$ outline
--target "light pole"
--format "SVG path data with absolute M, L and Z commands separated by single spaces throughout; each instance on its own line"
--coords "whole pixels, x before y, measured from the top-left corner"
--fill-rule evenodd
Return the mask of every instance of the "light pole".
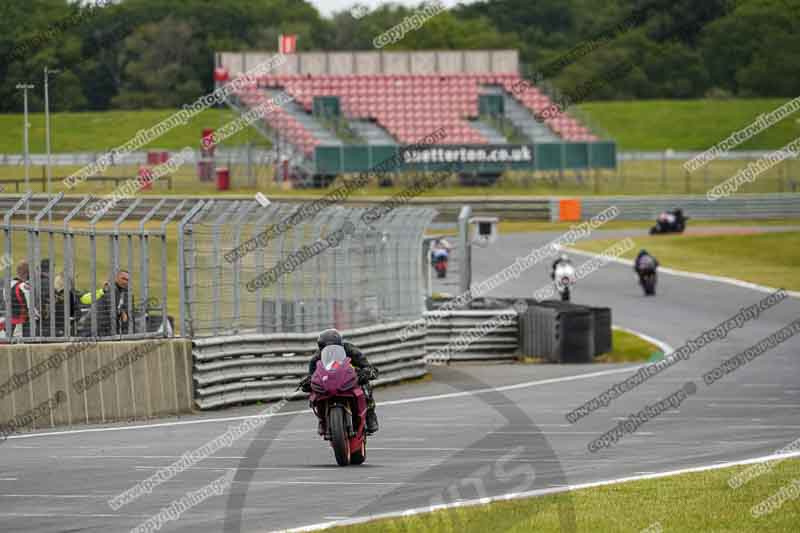
M 24 137 L 24 154 L 25 176 L 25 183 L 26 191 L 30 193 L 29 176 L 29 168 L 30 164 L 29 157 L 29 129 L 30 125 L 28 117 L 28 89 L 33 89 L 35 85 L 21 83 L 16 85 L 17 89 L 23 90 L 24 108 L 24 125 L 23 129 Z M 26 206 L 26 222 L 29 222 L 29 206 Z
M 46 168 L 47 190 L 47 194 L 49 195 L 51 191 L 51 159 L 50 136 L 49 104 L 48 83 L 48 74 L 56 74 L 60 72 L 60 70 L 54 69 L 48 69 L 45 65 L 44 70 L 44 92 L 45 114 L 46 140 L 46 145 L 47 161 Z

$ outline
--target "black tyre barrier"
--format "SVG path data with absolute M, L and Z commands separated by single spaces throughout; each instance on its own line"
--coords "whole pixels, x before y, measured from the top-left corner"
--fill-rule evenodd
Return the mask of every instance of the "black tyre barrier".
M 529 309 L 519 317 L 520 347 L 523 354 L 541 356 L 554 363 L 587 363 L 592 361 L 594 356 L 610 351 L 612 346 L 611 320 L 611 309 L 604 307 L 590 307 L 554 300 L 537 302 L 529 299 Z

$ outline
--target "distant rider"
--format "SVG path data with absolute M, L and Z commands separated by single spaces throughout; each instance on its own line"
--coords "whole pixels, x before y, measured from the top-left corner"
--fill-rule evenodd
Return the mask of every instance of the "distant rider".
M 376 379 L 378 375 L 378 369 L 370 364 L 364 354 L 353 344 L 342 340 L 341 334 L 335 329 L 329 329 L 320 333 L 318 337 L 318 348 L 309 362 L 308 377 L 302 381 L 302 389 L 305 393 L 311 391 L 310 379 L 316 370 L 317 362 L 321 360 L 321 352 L 326 346 L 335 345 L 342 346 L 350 359 L 353 367 L 357 368 L 358 381 L 362 388 L 367 400 L 366 428 L 367 434 L 372 434 L 378 431 L 379 426 L 377 416 L 375 412 L 375 404 L 369 380 Z
M 558 266 L 563 264 L 572 266 L 572 262 L 566 254 L 562 254 L 557 260 L 553 262 L 551 272 L 551 279 L 555 280 L 555 273 Z
M 640 277 L 645 274 L 656 271 L 659 264 L 655 257 L 651 255 L 644 249 L 641 249 L 634 262 L 634 269 Z
M 452 248 L 452 246 L 445 238 L 435 240 L 431 249 L 432 251 L 432 259 L 434 263 L 438 260 L 447 260 L 449 256 L 449 253 Z

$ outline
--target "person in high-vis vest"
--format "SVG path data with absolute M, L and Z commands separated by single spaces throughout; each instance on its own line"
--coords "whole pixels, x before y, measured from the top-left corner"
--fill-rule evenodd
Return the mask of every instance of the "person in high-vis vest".
M 97 310 L 98 336 L 111 336 L 111 316 L 116 317 L 116 334 L 123 334 L 128 333 L 128 325 L 130 318 L 128 311 L 129 272 L 125 270 L 120 270 L 115 277 L 116 302 L 110 302 L 111 294 L 111 289 L 108 282 L 95 291 L 95 303 Z M 87 292 L 81 296 L 80 301 L 84 305 L 92 305 L 92 292 Z
M 16 271 L 16 275 L 12 280 L 10 284 L 11 312 L 11 317 L 10 321 L 6 319 L 0 319 L 0 327 L 4 332 L 6 336 L 17 337 L 27 337 L 31 336 L 31 317 L 39 317 L 33 304 L 33 297 L 31 287 L 29 283 L 29 264 L 25 261 L 21 261 L 17 264 Z

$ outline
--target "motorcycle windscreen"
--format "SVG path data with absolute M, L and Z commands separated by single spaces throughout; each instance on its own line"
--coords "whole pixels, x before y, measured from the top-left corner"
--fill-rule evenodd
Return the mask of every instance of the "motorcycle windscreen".
M 334 345 L 324 347 L 321 353 L 321 361 L 325 370 L 329 371 L 338 368 L 342 366 L 347 357 L 345 349 L 342 346 Z
M 575 276 L 575 271 L 574 267 L 570 264 L 560 264 L 556 266 L 555 277 L 559 279 L 567 278 L 571 279 Z

